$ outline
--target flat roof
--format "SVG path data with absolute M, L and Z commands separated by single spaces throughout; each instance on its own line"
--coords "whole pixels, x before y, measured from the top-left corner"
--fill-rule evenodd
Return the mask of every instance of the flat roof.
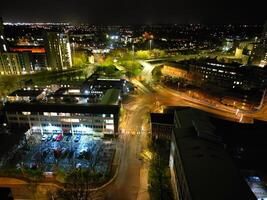
M 154 124 L 152 123 L 161 124 L 172 125 L 173 127 L 174 119 L 174 114 L 172 113 L 150 113 L 151 123 Z
M 80 113 L 105 114 L 114 114 L 119 113 L 120 107 L 119 105 L 111 105 L 91 104 L 85 104 L 57 103 L 41 103 L 37 102 L 33 103 L 15 102 L 7 102 L 4 107 L 4 111 L 6 111 L 17 112 L 15 111 L 22 112 L 24 111 L 29 112 L 53 112 L 74 113 Z
M 184 127 L 183 124 L 179 128 L 175 128 L 173 133 L 177 146 L 185 175 L 189 188 L 193 200 L 226 200 L 231 199 L 254 200 L 256 198 L 243 178 L 230 157 L 225 151 L 222 145 L 219 144 L 208 138 L 198 136 L 197 129 L 191 120 L 191 126 L 187 122 Z M 191 117 L 196 121 L 199 113 L 189 109 L 185 118 Z M 204 129 L 203 135 L 207 129 L 206 125 L 202 127 L 203 123 L 202 121 L 198 128 L 199 129 Z M 181 118 L 183 117 L 181 112 L 186 113 L 186 111 L 182 110 L 178 111 Z M 203 121 L 203 115 L 199 117 Z M 188 119 L 181 121 L 188 122 Z
M 36 97 L 40 95 L 44 90 L 40 89 L 29 89 L 31 90 L 25 89 L 20 89 L 18 90 L 17 90 L 8 95 L 9 96 L 14 96 L 25 97 L 29 96 L 30 97 Z
M 197 109 L 191 108 L 188 108 L 184 109 L 180 109 L 179 111 L 175 111 L 175 115 L 174 113 L 175 118 L 176 126 L 181 127 L 189 127 L 193 126 L 193 121 L 196 121 L 204 123 L 204 127 L 205 126 L 213 127 L 214 128 L 207 117 L 207 115 L 206 113 L 201 111 Z

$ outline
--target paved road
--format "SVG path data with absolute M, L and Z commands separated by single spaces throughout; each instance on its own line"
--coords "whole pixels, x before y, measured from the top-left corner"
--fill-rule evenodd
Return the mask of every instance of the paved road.
M 160 111 L 160 105 L 173 104 L 182 106 L 187 105 L 182 98 L 165 98 L 167 97 L 157 93 L 145 93 L 140 90 L 140 94 L 131 97 L 129 101 L 123 104 L 124 110 L 123 114 L 121 118 L 120 129 L 122 130 L 121 139 L 123 147 L 123 151 L 118 176 L 115 180 L 105 191 L 106 195 L 105 199 L 118 200 L 149 200 L 148 189 L 148 177 L 149 163 L 140 159 L 141 152 L 147 149 L 147 145 L 148 139 L 147 134 L 150 129 L 150 124 L 148 123 L 149 113 L 151 112 Z
M 154 102 L 157 100 L 151 98 L 151 94 L 146 95 L 133 97 L 129 103 L 124 106 L 125 111 L 121 122 L 120 127 L 122 131 L 121 137 L 122 145 L 124 146 L 118 176 L 116 179 L 106 191 L 107 194 L 106 199 L 117 200 L 145 200 L 149 199 L 148 192 L 147 193 L 148 185 L 148 165 L 142 161 L 140 155 L 143 150 L 147 148 L 147 134 L 149 126 L 147 119 L 149 111 L 155 106 Z

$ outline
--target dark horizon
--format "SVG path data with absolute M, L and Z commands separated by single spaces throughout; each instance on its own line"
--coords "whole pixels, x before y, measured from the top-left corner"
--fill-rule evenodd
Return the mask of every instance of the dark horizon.
M 36 1 L 28 0 L 27 3 L 14 0 L 1 2 L 0 15 L 2 15 L 5 22 L 23 22 L 28 23 L 47 22 L 60 22 L 95 24 L 101 24 L 105 25 L 110 24 L 118 25 L 137 24 L 144 24 L 148 25 L 153 24 L 263 24 L 267 18 L 264 3 L 258 0 L 253 2 L 253 4 L 247 4 L 239 0 L 233 2 L 229 0 L 223 1 L 217 1 L 205 0 L 201 1 L 187 0 L 176 1 L 172 0 L 166 0 L 163 2 L 149 0 L 145 2 L 138 0 L 134 2 L 127 2 L 122 0 L 118 0 L 110 2 L 101 2 L 97 1 L 91 2 L 84 0 L 73 1 L 73 3 L 62 1 L 40 0 L 37 5 Z

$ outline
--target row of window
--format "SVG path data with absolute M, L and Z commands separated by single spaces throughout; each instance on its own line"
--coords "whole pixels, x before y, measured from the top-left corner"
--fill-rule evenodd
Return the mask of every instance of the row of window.
M 115 115 L 111 114 L 98 114 L 82 113 L 65 113 L 49 112 L 42 112 L 44 113 L 39 113 L 40 116 L 67 116 L 82 116 L 97 117 L 104 117 L 102 118 L 108 117 L 112 117 Z M 22 112 L 23 115 L 37 115 L 37 113 L 26 112 Z
M 95 123 L 102 123 L 104 122 L 109 123 L 113 123 L 113 119 L 96 119 L 92 120 L 86 119 L 72 119 L 73 121 L 72 120 L 73 124 L 75 122 L 86 122 L 90 121 L 91 122 L 93 121 Z M 39 121 L 39 118 L 37 117 L 32 117 L 32 115 L 29 119 L 31 121 Z M 69 118 L 64 119 L 60 120 L 61 119 L 55 120 L 51 120 L 54 121 L 64 121 L 62 120 L 69 122 L 70 122 L 71 119 Z M 48 118 L 44 117 L 40 117 L 40 120 L 43 121 L 52 121 Z M 28 118 L 27 117 L 23 117 L 19 116 L 19 120 L 23 121 L 28 120 Z M 17 117 L 15 116 L 9 116 L 9 120 L 17 120 Z

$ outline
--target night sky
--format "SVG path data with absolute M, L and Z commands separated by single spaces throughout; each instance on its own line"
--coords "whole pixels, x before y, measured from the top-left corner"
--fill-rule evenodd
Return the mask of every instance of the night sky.
M 227 23 L 256 24 L 263 24 L 267 17 L 266 8 L 264 4 L 264 0 L 243 1 L 239 0 L 160 0 L 111 0 L 0 0 L 0 13 L 3 17 L 4 21 L 13 22 L 66 22 L 77 23 L 82 22 L 96 24 L 144 24 L 167 23 L 196 23 L 223 24 Z

